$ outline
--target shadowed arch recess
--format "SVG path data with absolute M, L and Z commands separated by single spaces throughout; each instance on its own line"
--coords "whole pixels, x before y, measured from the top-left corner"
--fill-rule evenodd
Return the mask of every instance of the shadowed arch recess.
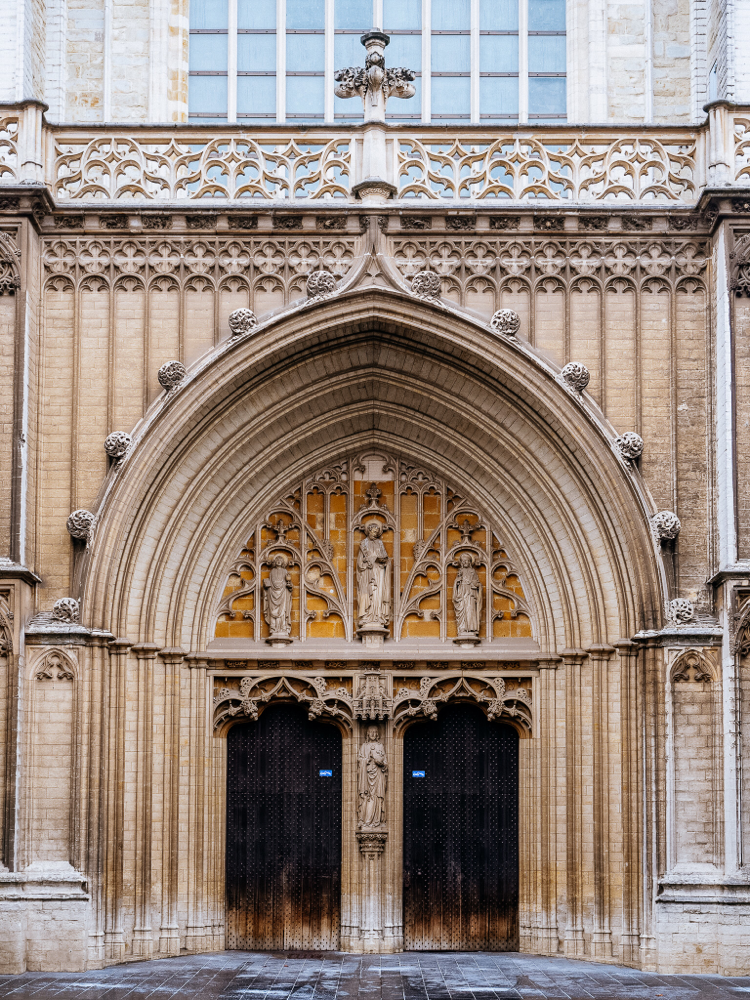
M 183 387 L 156 402 L 134 433 L 134 446 L 120 469 L 111 471 L 100 498 L 97 527 L 79 570 L 87 621 L 130 639 L 201 651 L 211 639 L 217 593 L 254 517 L 290 483 L 346 452 L 384 451 L 433 469 L 449 481 L 462 484 L 502 528 L 525 581 L 526 595 L 537 611 L 538 640 L 543 651 L 611 641 L 657 623 L 664 586 L 647 518 L 653 509 L 639 476 L 615 455 L 610 443 L 614 433 L 591 401 L 574 399 L 556 380 L 554 369 L 527 347 L 503 340 L 473 320 L 395 292 L 370 289 L 347 293 L 311 307 L 293 310 L 246 339 L 221 347 L 191 372 Z

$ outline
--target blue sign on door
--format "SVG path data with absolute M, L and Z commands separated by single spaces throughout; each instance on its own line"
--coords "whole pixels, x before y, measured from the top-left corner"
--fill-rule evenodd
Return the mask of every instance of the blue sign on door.
M 413 770 L 412 773 L 412 777 L 415 778 L 424 778 L 426 773 L 424 770 Z
M 328 769 L 320 769 L 319 772 L 319 776 L 322 777 L 332 777 L 332 770 Z

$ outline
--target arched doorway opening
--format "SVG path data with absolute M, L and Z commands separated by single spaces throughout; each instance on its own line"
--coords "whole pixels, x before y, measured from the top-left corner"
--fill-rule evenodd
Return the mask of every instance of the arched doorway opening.
M 406 950 L 507 951 L 518 950 L 518 734 L 512 726 L 490 722 L 480 710 L 468 705 L 451 705 L 442 710 L 437 721 L 411 725 L 404 734 L 404 945 Z
M 264 711 L 257 722 L 232 726 L 227 736 L 227 846 L 226 850 L 227 948 L 245 950 L 336 950 L 339 944 L 340 910 L 342 745 L 340 732 L 334 726 L 313 722 L 297 707 L 275 704 Z

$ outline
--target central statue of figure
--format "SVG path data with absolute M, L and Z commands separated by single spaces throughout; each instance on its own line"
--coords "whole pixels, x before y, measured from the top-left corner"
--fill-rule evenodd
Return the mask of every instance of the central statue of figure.
M 375 520 L 365 523 L 365 537 L 360 544 L 356 563 L 357 581 L 358 629 L 387 628 L 391 613 L 391 595 L 390 562 L 382 538 L 383 526 Z
M 380 741 L 378 727 L 372 726 L 367 729 L 367 738 L 360 748 L 358 755 L 358 819 L 361 828 L 379 827 L 385 820 L 385 800 L 388 766 L 386 753 L 383 743 Z

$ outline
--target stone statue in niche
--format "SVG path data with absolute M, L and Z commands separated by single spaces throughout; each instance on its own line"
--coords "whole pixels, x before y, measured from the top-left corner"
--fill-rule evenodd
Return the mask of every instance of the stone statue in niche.
M 291 577 L 287 569 L 287 559 L 282 553 L 278 553 L 273 557 L 268 578 L 263 583 L 263 610 L 264 618 L 270 630 L 269 642 L 276 642 L 283 643 L 291 641 L 289 637 L 291 628 L 292 584 Z
M 378 828 L 385 822 L 385 797 L 387 785 L 388 762 L 384 745 L 380 740 L 378 727 L 370 726 L 367 730 L 367 736 L 358 753 L 358 819 L 360 828 Z
M 362 632 L 373 631 L 384 632 L 387 628 L 391 612 L 391 596 L 390 563 L 382 538 L 383 527 L 380 522 L 373 520 L 364 525 L 365 535 L 360 544 L 356 564 L 358 615 L 357 621 L 358 631 Z
M 482 585 L 474 565 L 473 556 L 468 552 L 461 552 L 458 560 L 459 568 L 454 582 L 452 599 L 454 608 L 458 635 L 455 641 L 473 643 L 479 640 L 479 635 L 482 605 Z

